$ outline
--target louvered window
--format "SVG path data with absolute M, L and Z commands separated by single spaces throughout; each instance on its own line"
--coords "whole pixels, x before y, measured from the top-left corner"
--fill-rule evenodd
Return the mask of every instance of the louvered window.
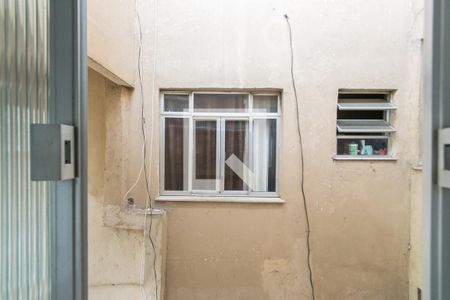
M 360 157 L 373 158 L 390 157 L 390 143 L 389 139 L 392 133 L 396 131 L 390 122 L 392 114 L 396 108 L 391 101 L 392 92 L 340 92 L 337 105 L 337 122 L 336 126 L 337 134 L 337 157 L 346 157 L 351 158 Z

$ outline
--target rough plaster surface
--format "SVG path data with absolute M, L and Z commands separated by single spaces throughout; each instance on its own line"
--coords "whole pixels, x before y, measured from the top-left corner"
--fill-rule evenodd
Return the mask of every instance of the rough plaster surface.
M 121 194 L 120 176 L 114 178 L 113 174 L 121 173 L 121 158 L 116 155 L 120 152 L 122 140 L 121 127 L 115 128 L 110 118 L 115 117 L 118 125 L 120 125 L 121 97 L 120 89 L 107 81 L 104 77 L 93 71 L 89 71 L 89 187 L 89 281 L 89 293 L 90 299 L 105 299 L 112 300 L 133 299 L 164 299 L 164 282 L 166 243 L 166 216 L 164 212 L 152 217 L 151 235 L 155 245 L 154 253 L 148 237 L 143 243 L 144 233 L 148 234 L 150 227 L 150 215 L 144 222 L 144 215 L 131 212 L 124 212 L 123 206 L 108 204 L 107 197 L 113 197 Z M 155 281 L 153 269 L 153 254 L 156 253 L 156 265 L 158 288 L 158 298 L 155 293 Z
M 287 27 L 282 14 L 288 13 L 293 28 L 296 81 L 300 98 L 300 118 L 302 127 L 305 159 L 305 187 L 311 219 L 312 264 L 317 295 L 316 299 L 386 299 L 399 300 L 408 298 L 410 232 L 415 223 L 410 218 L 412 183 L 410 173 L 418 159 L 421 38 L 421 1 L 397 0 L 342 1 L 338 0 L 300 1 L 283 0 L 223 0 L 157 1 L 140 1 L 143 24 L 143 82 L 146 125 L 149 131 L 148 152 L 152 196 L 158 195 L 159 119 L 159 88 L 282 88 L 282 134 L 280 170 L 280 194 L 286 204 L 160 203 L 169 209 L 165 300 L 238 299 L 267 300 L 308 298 L 310 293 L 306 271 L 305 222 L 299 186 L 299 145 L 296 135 L 295 106 L 289 71 L 289 45 Z M 335 150 L 336 101 L 339 88 L 396 89 L 393 100 L 398 109 L 391 120 L 398 131 L 392 136 L 392 151 L 399 159 L 395 162 L 337 162 L 332 160 Z M 133 91 L 129 103 L 123 107 L 124 125 L 122 166 L 123 170 L 122 187 L 131 185 L 141 166 L 140 95 Z M 141 181 L 131 195 L 141 204 L 146 203 L 144 185 Z M 115 194 L 106 200 L 110 204 L 123 205 L 123 201 Z M 155 28 L 158 32 L 156 45 L 154 38 Z M 91 43 L 92 52 L 98 46 Z M 157 64 L 153 72 L 155 53 Z
M 423 289 L 422 280 L 422 225 L 422 197 L 423 193 L 422 188 L 422 170 L 414 170 L 411 175 L 411 227 L 410 258 L 409 269 L 410 267 L 409 278 L 409 300 L 418 300 L 418 288 Z
M 128 83 L 134 85 L 136 59 L 135 50 L 136 32 L 135 28 L 136 20 L 135 2 L 127 0 L 89 0 L 87 3 L 87 21 L 88 33 L 87 37 L 88 43 L 88 56 L 100 65 Z
M 136 299 L 142 299 L 142 292 L 140 286 L 132 285 L 111 285 L 109 286 L 91 286 L 89 289 L 89 299 L 100 300 L 115 300 Z
M 140 275 L 142 255 L 142 240 L 143 238 L 142 231 L 117 229 L 104 226 L 103 221 L 103 202 L 91 196 L 90 200 L 89 223 L 89 232 L 92 236 L 91 243 L 89 244 L 90 252 L 89 280 L 91 285 L 96 286 L 101 285 L 124 284 L 131 284 L 140 285 Z
M 309 275 L 306 268 L 300 269 L 302 263 L 298 260 L 302 258 L 297 256 L 292 260 L 287 260 L 283 258 L 269 258 L 264 261 L 262 272 L 263 285 L 266 292 L 269 296 L 269 299 L 278 299 L 282 300 L 295 299 L 311 299 L 311 294 L 309 291 Z M 298 252 L 306 247 L 306 239 L 297 239 L 294 245 Z M 299 294 L 298 287 L 301 287 L 302 294 Z

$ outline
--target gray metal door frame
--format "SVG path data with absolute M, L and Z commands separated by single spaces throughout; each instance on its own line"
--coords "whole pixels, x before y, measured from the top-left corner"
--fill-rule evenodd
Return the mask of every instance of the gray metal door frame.
M 52 198 L 54 238 L 53 276 L 52 291 L 53 299 L 87 299 L 87 79 L 86 26 L 86 0 L 52 0 L 50 6 L 50 55 L 51 59 L 50 68 L 50 91 L 49 108 L 54 114 L 51 118 L 55 124 L 63 124 L 74 125 L 76 129 L 77 156 L 76 175 L 75 180 L 56 181 L 54 194 Z
M 450 189 L 443 187 L 450 184 L 450 182 L 444 183 L 442 173 L 438 168 L 443 165 L 442 158 L 442 145 L 439 145 L 439 135 L 443 133 L 442 129 L 450 127 L 450 0 L 425 1 L 426 8 L 425 12 L 426 18 L 425 26 L 424 55 L 424 91 L 423 138 L 424 178 L 423 227 L 423 293 L 424 299 L 435 299 L 442 300 L 450 298 Z

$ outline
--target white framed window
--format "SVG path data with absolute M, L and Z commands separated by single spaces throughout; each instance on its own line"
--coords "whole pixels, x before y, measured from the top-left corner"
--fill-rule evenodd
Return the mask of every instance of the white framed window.
M 163 91 L 160 98 L 161 106 L 160 195 L 193 195 L 278 197 L 278 184 L 280 125 L 280 95 L 275 93 L 231 92 L 211 92 L 191 91 L 181 92 Z
M 337 122 L 336 126 L 337 136 L 337 143 L 336 158 L 387 158 L 392 158 L 390 148 L 390 135 L 396 131 L 391 122 L 391 115 L 396 108 L 391 101 L 392 91 L 339 91 L 337 107 Z

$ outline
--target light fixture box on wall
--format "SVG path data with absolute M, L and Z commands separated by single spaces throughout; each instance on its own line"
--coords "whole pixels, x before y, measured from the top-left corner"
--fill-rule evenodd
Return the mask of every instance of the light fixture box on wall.
M 73 179 L 75 177 L 74 132 L 74 127 L 62 124 L 32 124 L 30 132 L 30 170 L 31 180 L 36 181 L 53 181 Z

